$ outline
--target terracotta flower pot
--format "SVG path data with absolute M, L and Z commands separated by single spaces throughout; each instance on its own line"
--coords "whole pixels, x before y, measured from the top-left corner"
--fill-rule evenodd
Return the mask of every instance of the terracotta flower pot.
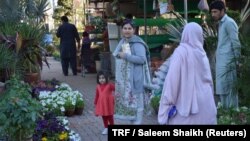
M 30 84 L 37 82 L 41 79 L 40 73 L 26 73 L 24 77 L 24 81 Z

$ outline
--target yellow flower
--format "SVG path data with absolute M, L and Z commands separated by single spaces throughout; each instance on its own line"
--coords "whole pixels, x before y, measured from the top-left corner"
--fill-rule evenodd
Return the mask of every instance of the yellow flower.
M 69 137 L 68 136 L 67 132 L 63 132 L 59 135 L 59 139 L 61 140 L 65 140 Z
M 46 137 L 42 137 L 42 141 L 47 141 L 47 138 Z

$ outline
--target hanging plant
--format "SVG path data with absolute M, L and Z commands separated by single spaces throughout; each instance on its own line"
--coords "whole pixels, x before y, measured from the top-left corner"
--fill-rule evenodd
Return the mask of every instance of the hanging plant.
M 91 25 L 95 26 L 95 29 L 91 32 L 98 33 L 102 33 L 104 31 L 105 23 L 102 17 L 98 16 L 94 17 L 93 17 L 90 22 Z
M 111 5 L 113 13 L 117 13 L 118 12 L 119 2 L 118 0 L 114 0 L 110 5 Z

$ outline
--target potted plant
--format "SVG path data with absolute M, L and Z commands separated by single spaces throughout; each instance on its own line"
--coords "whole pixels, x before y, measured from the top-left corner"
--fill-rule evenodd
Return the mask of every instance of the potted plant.
M 83 99 L 79 94 L 76 98 L 75 110 L 75 114 L 77 115 L 81 115 L 84 109 L 84 100 Z
M 97 17 L 93 17 L 90 22 L 91 25 L 96 27 L 95 28 L 95 29 L 90 32 L 92 33 L 99 34 L 103 34 L 101 33 L 103 32 L 105 27 L 105 23 L 104 19 L 100 16 L 95 16 Z M 101 36 L 103 35 L 99 35 Z
M 37 82 L 41 79 L 39 66 L 31 63 L 32 62 L 30 62 L 26 60 L 27 61 L 23 61 L 24 65 L 25 65 L 24 68 L 25 68 L 24 71 L 25 71 L 24 74 L 24 81 L 30 84 L 33 84 Z
M 64 83 L 60 83 L 60 85 L 56 85 L 54 91 L 39 91 L 39 93 L 38 98 L 41 103 L 43 103 L 44 108 L 45 106 L 45 111 L 50 112 L 48 111 L 53 111 L 53 112 L 58 114 L 59 115 L 64 114 L 65 116 L 65 111 L 70 109 L 74 109 L 72 110 L 74 113 L 75 109 L 76 98 L 78 95 L 82 96 L 82 94 L 78 91 L 73 91 L 71 87 L 68 84 Z
M 156 114 L 158 114 L 159 106 L 160 99 L 160 95 L 156 95 L 153 97 L 152 98 L 150 102 L 151 107 L 152 107 Z
M 0 103 L 0 128 L 1 126 L 0 132 L 4 134 L 8 137 L 8 140 L 15 141 L 23 141 L 28 139 L 26 138 L 31 138 L 34 132 L 36 125 L 36 121 L 40 116 L 41 118 L 42 105 L 35 99 L 33 99 L 30 93 L 31 88 L 28 84 L 20 82 L 22 81 L 16 77 L 14 76 L 9 79 L 11 80 L 6 81 L 6 91 L 4 92 L 4 96 L 1 98 Z
M 37 127 L 33 136 L 33 141 L 70 141 L 68 140 L 77 141 L 81 141 L 80 135 L 78 134 L 74 131 L 69 128 L 69 123 L 70 123 L 67 118 L 68 117 L 62 116 L 58 116 L 52 112 L 48 112 L 50 113 L 46 113 L 43 118 L 39 119 L 37 122 Z
M 43 63 L 44 62 L 46 63 L 49 68 L 49 65 L 46 58 L 46 50 L 44 49 L 40 46 L 40 42 L 44 33 L 43 29 L 41 25 L 34 25 L 26 23 L 14 23 L 16 24 L 5 22 L 7 23 L 0 24 L 0 37 L 1 47 L 6 48 L 8 48 L 14 55 L 15 59 L 13 59 L 14 63 L 10 63 L 20 67 L 19 68 L 23 71 L 18 71 L 21 73 L 18 73 L 19 74 L 23 76 L 25 76 L 25 74 L 35 73 L 39 74 L 38 79 L 40 78 L 40 70 L 42 69 Z M 17 71 L 13 69 L 12 74 L 17 74 Z M 10 64 L 9 64 L 5 66 L 10 66 Z M 7 30 L 10 29 L 12 30 Z M 16 66 L 15 69 L 17 68 Z
M 0 82 L 4 82 L 4 81 L 8 80 L 11 74 L 11 72 L 12 72 L 17 68 L 15 64 L 15 56 L 14 52 L 13 52 L 3 44 L 0 43 Z M 1 38 L 0 41 L 1 43 Z
M 47 61 L 46 58 L 46 50 L 40 46 L 40 43 L 45 33 L 43 30 L 42 26 L 36 25 L 29 25 L 25 23 L 22 23 L 17 30 L 19 34 L 17 37 L 18 42 L 16 48 L 17 56 L 19 59 L 20 64 L 22 64 L 24 71 L 24 75 L 26 78 L 25 80 L 30 83 L 40 80 L 40 69 L 41 71 L 43 65 L 43 61 L 49 66 Z M 27 78 L 27 76 L 33 76 L 36 75 L 35 79 L 31 79 L 31 81 L 27 81 L 30 80 L 30 77 Z
M 37 124 L 34 135 L 33 136 L 33 140 L 36 141 L 45 140 L 45 138 L 48 140 L 60 140 L 64 141 L 69 139 L 69 131 L 64 124 L 63 120 L 66 120 L 65 117 L 61 120 L 61 118 L 57 117 L 57 115 L 52 112 L 49 112 L 45 114 L 44 117 L 38 120 L 37 119 Z
M 0 81 L 4 82 L 10 79 L 10 77 L 12 74 L 19 75 L 21 72 L 21 68 L 19 64 L 17 62 L 18 59 L 17 58 L 14 49 L 16 45 L 15 34 L 15 30 L 14 32 L 15 25 L 13 25 L 9 23 L 5 22 L 7 23 L 0 23 Z
M 15 65 L 18 65 L 24 67 L 23 70 L 30 70 L 25 68 L 26 66 L 21 63 L 25 62 L 23 60 L 27 59 L 30 60 L 31 64 L 42 67 L 43 63 L 41 62 L 44 61 L 48 64 L 46 61 L 46 58 L 42 58 L 44 54 L 43 53 L 42 49 L 39 45 L 43 38 L 45 33 L 44 26 L 44 13 L 48 10 L 49 1 L 45 0 L 33 1 L 32 4 L 28 1 L 22 1 L 14 0 L 13 3 L 5 2 L 1 3 L 0 26 L 0 44 L 2 44 L 9 49 L 11 49 L 15 54 Z M 11 73 L 16 75 L 17 73 L 14 69 Z M 35 56 L 35 60 L 33 57 L 30 56 Z M 13 10 L 14 12 L 16 14 L 13 14 Z M 8 64 L 9 65 L 12 63 Z
M 69 96 L 65 101 L 64 105 L 65 111 L 65 116 L 68 116 L 69 117 L 74 115 L 75 109 L 75 105 L 73 101 L 73 98 L 72 100 Z

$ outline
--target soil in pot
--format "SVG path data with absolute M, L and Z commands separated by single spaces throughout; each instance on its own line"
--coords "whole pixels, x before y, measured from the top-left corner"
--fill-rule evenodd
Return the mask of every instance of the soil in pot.
M 82 107 L 80 108 L 75 108 L 75 114 L 78 115 L 82 115 L 84 108 Z
M 75 109 L 67 109 L 69 110 L 65 110 L 65 116 L 70 117 L 74 115 L 75 113 Z

